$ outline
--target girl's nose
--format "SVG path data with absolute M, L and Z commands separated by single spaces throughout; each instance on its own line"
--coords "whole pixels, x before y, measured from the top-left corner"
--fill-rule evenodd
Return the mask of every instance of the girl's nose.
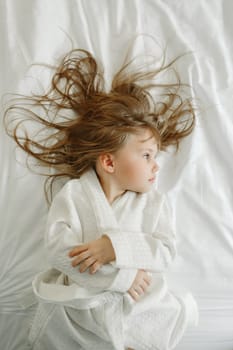
M 159 166 L 157 162 L 155 160 L 153 167 L 153 172 L 157 172 L 159 170 Z

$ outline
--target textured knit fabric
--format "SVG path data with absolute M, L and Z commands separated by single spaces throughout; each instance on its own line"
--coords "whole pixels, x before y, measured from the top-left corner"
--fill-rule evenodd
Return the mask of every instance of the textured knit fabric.
M 165 271 L 176 255 L 175 238 L 171 223 L 170 214 L 165 199 L 154 189 L 146 193 L 140 194 L 128 191 L 110 205 L 107 200 L 94 170 L 89 170 L 80 179 L 69 181 L 55 197 L 49 212 L 45 241 L 49 259 L 52 269 L 37 276 L 33 282 L 34 291 L 39 301 L 39 305 L 30 334 L 30 342 L 35 350 L 50 349 L 58 350 L 66 348 L 72 349 L 99 350 L 123 350 L 126 346 L 139 350 L 155 349 L 168 350 L 175 347 L 188 325 L 197 322 L 197 311 L 195 302 L 191 295 L 176 296 L 168 290 L 165 278 Z M 77 268 L 72 267 L 68 252 L 77 245 L 96 239 L 104 234 L 109 237 L 115 250 L 116 260 L 112 263 L 104 266 L 92 276 L 88 271 L 81 274 Z M 152 273 L 152 283 L 145 295 L 138 302 L 134 301 L 127 292 L 134 280 L 138 269 L 144 269 Z

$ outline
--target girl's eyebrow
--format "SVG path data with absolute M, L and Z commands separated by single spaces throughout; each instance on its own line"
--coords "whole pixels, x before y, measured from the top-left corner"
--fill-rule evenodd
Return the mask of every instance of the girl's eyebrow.
M 146 139 L 142 139 L 144 140 L 140 139 L 142 140 L 138 140 L 142 143 L 149 141 L 152 137 L 153 139 L 153 135 L 149 137 Z
M 154 150 L 150 148 L 144 148 L 143 151 L 148 151 L 150 153 L 158 153 L 158 150 Z

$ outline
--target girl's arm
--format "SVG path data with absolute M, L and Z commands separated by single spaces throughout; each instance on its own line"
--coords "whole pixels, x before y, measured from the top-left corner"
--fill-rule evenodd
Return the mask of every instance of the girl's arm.
M 110 239 L 115 251 L 116 258 L 115 265 L 120 268 L 124 267 L 129 268 L 138 268 L 153 272 L 164 272 L 176 256 L 176 239 L 172 223 L 170 210 L 164 196 L 160 204 L 158 221 L 154 223 L 155 227 L 153 225 L 153 217 L 154 213 L 148 207 L 148 214 L 146 219 L 153 227 L 153 235 L 142 232 L 123 232 L 119 235 L 113 234 L 107 234 Z
M 164 271 L 174 258 L 176 253 L 175 235 L 172 228 L 171 219 L 168 207 L 166 201 L 161 201 L 159 219 L 152 235 L 141 232 L 129 232 L 105 233 L 111 242 L 107 243 L 107 239 L 104 244 L 104 235 L 102 239 L 102 247 L 100 240 L 98 249 L 102 252 L 97 253 L 104 256 L 111 255 L 111 250 L 113 249 L 115 258 L 114 265 L 119 268 L 129 268 L 142 269 L 153 272 L 160 272 Z M 80 264 L 83 268 L 84 272 L 88 267 L 94 273 L 98 268 L 98 257 L 95 253 L 95 243 L 97 242 L 93 241 L 85 245 L 77 247 L 70 252 L 71 257 L 77 256 L 73 261 L 73 266 Z M 94 267 L 82 258 L 83 251 L 87 251 L 89 256 L 93 256 L 97 262 Z M 148 221 L 153 217 L 153 213 L 148 213 Z M 109 262 L 113 260 L 106 260 Z
M 51 266 L 67 275 L 75 282 L 81 286 L 87 288 L 96 292 L 106 290 L 125 292 L 131 287 L 137 273 L 137 269 L 120 269 L 109 264 L 104 265 L 93 276 L 87 271 L 81 274 L 78 267 L 74 268 L 71 264 L 71 260 L 69 256 L 69 251 L 74 247 L 82 244 L 84 240 L 81 222 L 74 202 L 72 193 L 73 189 L 69 182 L 54 199 L 49 212 L 47 225 L 47 229 L 45 237 L 45 244 L 47 249 L 49 262 Z

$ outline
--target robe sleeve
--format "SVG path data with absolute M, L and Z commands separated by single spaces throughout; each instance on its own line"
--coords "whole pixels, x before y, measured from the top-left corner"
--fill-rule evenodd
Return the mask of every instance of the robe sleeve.
M 71 259 L 68 255 L 69 251 L 76 246 L 84 242 L 84 234 L 77 209 L 72 198 L 73 186 L 68 183 L 56 196 L 53 201 L 48 214 L 47 227 L 45 237 L 45 245 L 47 250 L 48 260 L 49 264 L 54 268 L 62 272 L 68 276 L 81 287 L 99 292 L 106 290 L 121 292 L 125 292 L 131 287 L 137 272 L 137 270 L 133 268 L 122 269 L 109 264 L 104 266 L 94 274 L 90 275 L 88 271 L 81 273 L 79 272 L 78 267 L 73 267 L 71 264 Z
M 114 248 L 116 257 L 114 264 L 116 267 L 123 268 L 129 268 L 144 269 L 153 272 L 164 272 L 172 261 L 176 255 L 176 242 L 175 235 L 172 223 L 170 210 L 164 196 L 162 198 L 159 213 L 158 220 L 156 220 L 156 225 L 153 221 L 158 216 L 153 212 L 153 208 L 148 208 L 148 214 L 145 219 L 148 220 L 148 224 L 154 227 L 152 234 L 141 232 L 123 231 L 117 234 L 113 233 L 105 233 L 110 239 Z

